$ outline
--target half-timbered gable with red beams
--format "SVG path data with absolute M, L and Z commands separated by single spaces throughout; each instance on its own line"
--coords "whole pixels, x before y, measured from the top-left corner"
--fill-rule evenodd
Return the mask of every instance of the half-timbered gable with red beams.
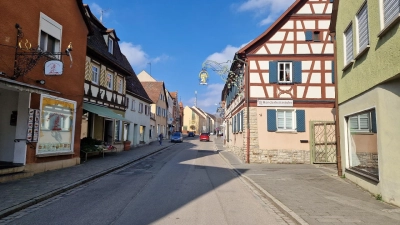
M 227 106 L 226 110 L 232 117 L 229 123 L 236 124 L 238 119 L 251 132 L 235 132 L 232 128 L 230 132 L 232 141 L 227 144 L 246 161 L 255 162 L 282 163 L 310 163 L 311 155 L 310 154 L 311 144 L 316 144 L 311 133 L 315 131 L 311 121 L 333 121 L 334 117 L 333 113 L 335 94 L 333 71 L 334 48 L 329 33 L 329 29 L 332 6 L 332 0 L 296 0 L 265 32 L 237 52 L 240 59 L 246 62 L 245 84 L 242 88 L 245 98 L 239 95 Z M 247 105 L 239 103 L 247 99 L 249 111 L 240 111 Z M 249 117 L 249 124 L 243 123 Z M 235 116 L 236 112 L 242 114 Z M 237 140 L 242 140 L 238 144 Z

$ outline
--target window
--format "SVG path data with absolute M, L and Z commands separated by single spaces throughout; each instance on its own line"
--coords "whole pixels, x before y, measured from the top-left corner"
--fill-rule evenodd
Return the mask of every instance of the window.
M 99 80 L 99 68 L 95 66 L 92 66 L 92 82 L 96 84 L 98 84 Z
M 128 97 L 127 97 L 125 102 L 126 102 L 125 108 L 126 107 L 128 110 L 129 108 L 129 101 L 130 101 Z
M 292 63 L 290 62 L 279 62 L 278 65 L 279 83 L 290 83 L 292 80 Z
M 397 18 L 399 17 L 400 11 L 400 2 L 397 0 L 383 0 L 383 21 L 384 27 L 386 27 L 390 24 Z
M 145 115 L 148 115 L 148 107 L 149 106 L 145 105 Z
M 61 44 L 62 30 L 62 26 L 58 23 L 46 15 L 42 13 L 40 13 L 40 28 L 39 33 L 40 37 L 39 39 L 40 43 L 39 44 L 42 51 L 50 52 L 53 53 L 57 52 L 61 52 Z M 59 55 L 55 57 L 59 58 Z
M 112 90 L 113 88 L 113 74 L 109 73 L 107 73 L 107 75 L 106 84 L 107 88 Z
M 268 132 L 284 131 L 288 131 L 290 132 L 294 131 L 301 132 L 305 132 L 306 129 L 305 110 L 297 109 L 268 109 L 267 112 L 267 128 Z
M 139 113 L 142 113 L 143 111 L 143 103 L 139 103 Z
M 118 89 L 118 93 L 123 93 L 123 79 L 120 77 L 118 77 L 117 82 L 118 82 L 117 84 L 118 86 L 117 85 Z
M 108 40 L 108 52 L 112 54 L 114 53 L 113 49 L 113 45 L 114 43 L 113 39 L 109 37 Z
M 121 131 L 122 127 L 121 125 L 122 121 L 118 120 L 115 121 L 115 126 L 114 141 L 121 141 L 121 133 L 122 133 Z
M 135 100 L 132 100 L 132 104 L 131 109 L 133 111 L 135 111 Z
M 314 31 L 313 34 L 313 41 L 321 41 L 320 38 L 320 31 Z
M 365 49 L 369 43 L 369 38 L 368 19 L 368 12 L 367 3 L 363 5 L 356 17 L 357 22 L 358 46 L 358 53 L 359 53 Z
M 345 53 L 345 65 L 350 64 L 353 59 L 353 36 L 352 25 L 351 23 L 344 33 Z
M 278 110 L 277 113 L 277 129 L 280 130 L 294 130 L 294 118 L 293 113 L 294 115 L 294 110 Z
M 156 112 L 159 117 L 161 114 L 161 109 L 158 105 L 157 107 L 157 112 Z
M 375 109 L 373 109 L 364 112 L 352 115 L 347 117 L 348 127 L 347 136 L 348 144 L 347 151 L 348 169 L 359 174 L 364 175 L 377 181 L 379 181 L 379 167 L 378 158 L 377 135 L 377 131 Z
M 160 100 L 163 100 L 163 96 L 164 95 L 160 94 Z

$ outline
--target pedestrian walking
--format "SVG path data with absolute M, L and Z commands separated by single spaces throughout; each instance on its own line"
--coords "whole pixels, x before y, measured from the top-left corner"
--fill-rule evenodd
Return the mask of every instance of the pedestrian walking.
M 158 137 L 160 145 L 161 146 L 162 145 L 163 135 L 161 132 Z

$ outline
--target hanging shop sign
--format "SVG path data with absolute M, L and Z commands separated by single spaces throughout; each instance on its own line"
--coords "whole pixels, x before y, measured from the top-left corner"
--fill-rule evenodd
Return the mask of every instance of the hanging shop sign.
M 76 108 L 76 102 L 69 100 L 48 95 L 41 95 L 41 118 L 40 123 L 39 138 L 36 151 L 38 155 L 59 154 L 73 153 L 75 124 Z
M 44 67 L 44 71 L 45 75 L 62 75 L 63 71 L 63 62 L 62 62 L 58 60 L 48 60 L 50 61 L 46 61 Z
M 199 72 L 199 77 L 200 85 L 207 85 L 207 81 L 209 76 L 208 75 L 207 71 L 205 70 L 201 70 L 200 74 Z

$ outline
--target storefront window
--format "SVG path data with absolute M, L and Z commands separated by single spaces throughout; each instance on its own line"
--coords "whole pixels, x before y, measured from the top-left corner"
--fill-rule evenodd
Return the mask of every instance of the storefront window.
M 114 141 L 119 142 L 117 141 L 121 141 L 121 122 L 120 120 L 116 120 L 115 123 Z
M 356 115 L 348 116 L 348 148 L 349 150 L 348 155 L 349 163 L 348 161 L 349 168 L 358 172 L 379 180 L 379 166 L 378 159 L 377 136 L 375 110 L 371 110 Z
M 37 155 L 44 154 L 51 154 L 65 152 L 73 152 L 74 131 L 75 117 L 76 102 L 74 101 L 64 99 L 46 95 L 42 95 L 41 100 L 41 115 L 40 132 L 37 150 Z

